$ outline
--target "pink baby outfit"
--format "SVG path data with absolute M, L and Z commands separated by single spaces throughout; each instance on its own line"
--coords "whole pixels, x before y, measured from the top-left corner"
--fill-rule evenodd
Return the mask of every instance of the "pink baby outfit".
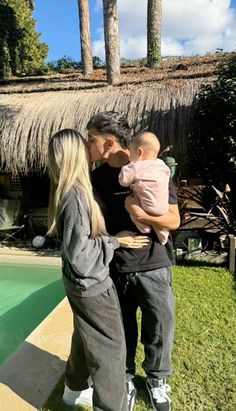
M 141 207 L 148 213 L 155 215 L 162 215 L 167 213 L 169 208 L 168 200 L 169 196 L 169 186 L 170 168 L 160 159 L 153 160 L 143 160 L 135 162 L 131 162 L 127 165 L 123 166 L 119 175 L 119 181 L 121 185 L 126 187 L 130 186 L 133 192 L 139 199 Z M 161 244 L 165 244 L 167 241 L 169 232 L 166 230 L 158 230 L 157 232 L 158 238 Z M 131 218 L 139 230 L 143 233 L 147 233 L 151 231 L 150 226 L 137 222 L 131 215 Z

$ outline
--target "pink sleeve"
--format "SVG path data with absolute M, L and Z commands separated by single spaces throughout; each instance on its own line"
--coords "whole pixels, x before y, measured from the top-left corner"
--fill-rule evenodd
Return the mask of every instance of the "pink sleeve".
M 128 187 L 134 182 L 135 176 L 135 168 L 133 163 L 126 164 L 128 165 L 123 166 L 119 175 L 119 181 L 120 185 L 127 187 Z
M 139 183 L 135 189 L 136 194 L 139 197 L 142 208 L 148 213 L 155 215 L 162 215 L 167 213 L 169 208 L 168 200 L 169 196 L 169 179 L 170 171 L 169 169 L 162 160 L 156 160 L 155 165 L 149 163 L 147 168 L 146 166 L 145 174 L 142 175 L 141 168 L 136 178 L 139 179 Z

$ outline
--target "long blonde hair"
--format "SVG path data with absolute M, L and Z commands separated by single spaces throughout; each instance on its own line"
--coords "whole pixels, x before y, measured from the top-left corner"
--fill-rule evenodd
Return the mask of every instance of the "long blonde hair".
M 98 235 L 106 233 L 105 223 L 98 204 L 94 198 L 89 172 L 88 157 L 84 140 L 80 133 L 72 129 L 63 129 L 54 134 L 49 140 L 48 151 L 48 164 L 51 181 L 48 222 L 49 226 L 48 231 L 48 235 L 57 234 L 57 227 L 61 211 L 62 203 L 66 195 L 72 187 L 78 188 L 83 192 L 87 202 L 91 229 L 91 237 L 93 238 Z

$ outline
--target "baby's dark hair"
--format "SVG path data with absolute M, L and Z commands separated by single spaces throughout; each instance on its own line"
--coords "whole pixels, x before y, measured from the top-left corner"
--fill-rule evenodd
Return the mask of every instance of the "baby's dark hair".
M 106 111 L 104 112 L 98 113 L 91 117 L 87 125 L 87 130 L 91 130 L 93 127 L 98 132 L 103 135 L 109 134 L 115 137 L 121 146 L 121 147 L 125 149 L 129 146 L 131 139 L 132 131 L 129 125 L 125 116 L 117 112 L 111 111 Z

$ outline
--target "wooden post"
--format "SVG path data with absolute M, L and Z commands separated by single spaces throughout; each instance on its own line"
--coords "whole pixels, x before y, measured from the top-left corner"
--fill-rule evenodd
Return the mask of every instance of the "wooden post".
M 235 257 L 236 241 L 236 237 L 232 234 L 230 234 L 229 237 L 229 270 L 231 273 L 235 273 Z

